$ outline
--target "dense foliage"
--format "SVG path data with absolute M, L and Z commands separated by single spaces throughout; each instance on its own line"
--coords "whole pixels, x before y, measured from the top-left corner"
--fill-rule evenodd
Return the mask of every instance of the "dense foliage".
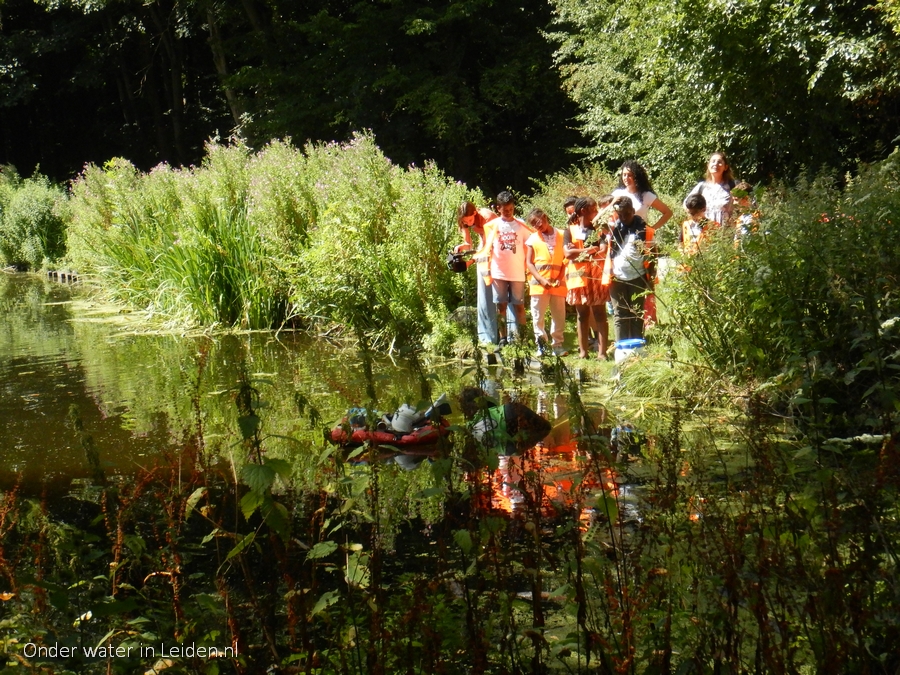
M 612 399 L 618 412 L 646 426 L 650 440 L 610 446 L 609 430 L 594 425 L 599 413 L 584 406 L 574 374 L 556 365 L 543 391 L 567 396 L 569 421 L 583 432 L 569 448 L 580 466 L 573 474 L 552 474 L 540 447 L 507 459 L 477 444 L 461 425 L 453 442 L 408 472 L 362 447 L 347 456 L 334 447 L 323 448 L 309 399 L 298 390 L 293 420 L 303 419 L 289 439 L 267 436 L 262 384 L 243 380 L 232 391 L 238 414 L 232 433 L 203 436 L 201 419 L 182 436 L 181 454 L 124 482 L 106 475 L 94 454 L 92 478 L 67 494 L 64 509 L 51 500 L 24 497 L 17 486 L 0 496 L 0 607 L 7 672 L 36 667 L 51 673 L 134 673 L 155 666 L 173 673 L 254 673 L 275 668 L 318 675 L 411 672 L 567 673 L 851 672 L 894 672 L 900 663 L 894 646 L 900 638 L 900 580 L 895 553 L 899 541 L 896 458 L 866 451 L 809 453 L 801 440 L 786 440 L 754 400 L 746 415 L 736 415 L 725 430 L 719 412 L 687 411 L 684 400 L 648 413 L 642 401 Z M 233 648 L 213 660 L 179 652 L 173 659 L 160 653 L 161 648 Z M 38 654 L 36 647 L 78 647 L 68 659 Z M 72 431 L 89 452 L 91 438 L 74 413 Z M 498 495 L 514 505 L 512 516 L 497 506 Z
M 65 253 L 66 201 L 66 193 L 61 187 L 54 185 L 45 177 L 37 175 L 23 181 L 12 167 L 1 167 L 0 172 L 0 262 L 21 267 L 39 269 L 45 261 L 58 259 Z
M 183 462 L 151 469 L 122 484 L 106 480 L 85 428 L 72 424 L 94 472 L 92 480 L 71 494 L 63 517 L 46 500 L 24 499 L 13 489 L 0 498 L 0 600 L 7 657 L 52 672 L 134 672 L 153 664 L 145 657 L 55 659 L 25 656 L 21 645 L 236 647 L 234 658 L 172 660 L 169 672 L 251 672 L 272 666 L 307 673 L 449 672 L 543 673 L 895 672 L 900 635 L 898 391 L 897 252 L 890 233 L 898 217 L 898 153 L 838 187 L 826 179 L 760 196 L 758 220 L 737 243 L 725 229 L 657 287 L 661 320 L 654 350 L 627 367 L 609 403 L 617 422 L 582 403 L 583 383 L 558 360 L 542 369 L 544 400 L 564 400 L 579 437 L 570 448 L 580 467 L 567 475 L 550 475 L 541 449 L 508 459 L 476 444 L 460 424 L 453 445 L 409 473 L 392 463 L 352 464 L 322 442 L 313 421 L 276 434 L 266 419 L 296 402 L 289 419 L 310 419 L 309 398 L 298 389 L 284 401 L 266 401 L 248 381 L 233 392 L 237 407 L 231 434 L 208 433 L 208 415 L 182 436 Z M 242 146 L 211 146 L 207 162 L 196 170 L 139 172 L 125 162 L 88 170 L 75 188 L 73 252 L 108 264 L 108 273 L 147 282 L 154 266 L 169 274 L 161 288 L 178 298 L 177 276 L 202 273 L 225 294 L 228 260 L 245 266 L 262 253 L 278 263 L 270 269 L 317 287 L 296 286 L 340 320 L 371 334 L 405 325 L 413 292 L 394 288 L 401 305 L 360 304 L 358 289 L 369 283 L 406 284 L 398 261 L 387 271 L 366 256 L 396 235 L 394 219 L 408 229 L 444 194 L 451 208 L 469 193 L 432 169 L 404 171 L 392 166 L 364 136 L 349 145 L 309 147 L 302 153 L 282 143 L 255 155 Z M 610 176 L 593 169 L 549 180 L 542 198 L 551 206 L 580 185 L 604 191 Z M 643 370 L 663 367 L 680 386 L 656 389 L 651 400 L 628 397 Z M 648 440 L 625 445 L 592 419 L 610 426 L 630 422 L 646 429 Z M 741 405 L 708 410 L 701 382 L 740 396 Z M 416 237 L 455 237 L 451 216 L 444 212 Z M 329 398 L 354 376 L 348 370 L 309 387 Z M 496 492 L 517 504 L 511 519 L 492 503 Z M 340 256 L 350 256 L 358 271 L 331 270 Z M 127 262 L 158 238 L 151 260 Z M 515 381 L 516 394 L 533 395 L 523 381 Z M 339 243 L 363 242 L 359 255 Z M 367 389 L 380 388 L 369 368 Z M 179 253 L 180 237 L 195 243 Z
M 895 141 L 900 119 L 900 91 L 897 65 L 900 61 L 900 36 L 891 30 L 889 2 L 880 10 L 867 2 L 852 0 L 824 5 L 813 0 L 716 2 L 662 2 L 622 3 L 609 0 L 587 3 L 576 0 L 554 0 L 559 22 L 554 38 L 560 46 L 557 56 L 571 94 L 582 106 L 583 131 L 592 138 L 591 153 L 602 159 L 637 157 L 658 174 L 666 172 L 671 187 L 697 178 L 710 151 L 728 151 L 741 173 L 754 180 L 793 179 L 800 169 L 850 168 L 858 162 L 884 158 Z
M 273 138 L 321 141 L 348 140 L 354 131 L 373 130 L 386 154 L 398 165 L 435 161 L 448 174 L 493 193 L 508 186 L 526 190 L 530 180 L 564 168 L 579 149 L 611 166 L 629 158 L 640 159 L 671 189 L 697 176 L 712 149 L 729 151 L 741 173 L 753 181 L 792 180 L 800 169 L 846 168 L 887 156 L 900 124 L 900 35 L 896 2 L 849 0 L 823 5 L 812 0 L 625 4 L 612 2 L 475 0 L 283 3 L 272 0 L 250 0 L 234 5 L 178 0 L 111 2 L 10 0 L 4 4 L 0 46 L 0 160 L 29 168 L 38 164 L 56 179 L 67 179 L 87 163 L 123 155 L 144 170 L 162 160 L 177 166 L 201 161 L 205 139 L 236 132 L 257 149 Z
M 94 275 L 113 297 L 179 324 L 269 329 L 295 319 L 308 327 L 317 322 L 336 322 L 353 330 L 359 337 L 400 339 L 400 346 L 418 341 L 444 319 L 457 302 L 467 278 L 452 274 L 442 262 L 451 241 L 456 239 L 455 208 L 471 194 L 463 185 L 453 182 L 434 167 L 402 169 L 391 164 L 368 136 L 358 136 L 348 144 L 310 145 L 304 151 L 276 142 L 255 154 L 242 145 L 210 145 L 207 158 L 199 168 L 179 170 L 163 165 L 144 175 L 123 159 L 110 162 L 104 168 L 89 166 L 73 186 L 73 222 L 69 232 L 69 254 L 81 273 Z
M 686 261 L 691 271 L 671 277 L 657 295 L 668 310 L 674 335 L 692 345 L 701 362 L 722 378 L 760 388 L 771 401 L 790 402 L 803 421 L 832 435 L 897 434 L 900 384 L 900 302 L 897 295 L 900 250 L 893 232 L 900 219 L 900 153 L 894 152 L 888 160 L 863 169 L 842 191 L 835 188 L 832 181 L 823 178 L 788 192 L 773 194 L 762 201 L 758 221 L 736 247 L 733 230 L 721 230 L 698 255 Z

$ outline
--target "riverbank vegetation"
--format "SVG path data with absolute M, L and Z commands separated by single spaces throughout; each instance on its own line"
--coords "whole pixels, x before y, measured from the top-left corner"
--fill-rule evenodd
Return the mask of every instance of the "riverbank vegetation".
M 8 490 L 0 508 L 0 610 L 8 672 L 133 672 L 153 666 L 174 673 L 255 673 L 269 668 L 301 673 L 446 672 L 544 673 L 895 672 L 900 631 L 898 416 L 897 252 L 889 234 L 899 212 L 897 156 L 863 170 L 842 189 L 825 180 L 761 196 L 759 220 L 738 243 L 724 233 L 657 287 L 661 321 L 647 354 L 626 366 L 602 416 L 582 399 L 584 387 L 564 362 L 554 361 L 543 371 L 545 397 L 564 396 L 571 427 L 581 433 L 571 449 L 579 469 L 552 476 L 540 448 L 510 459 L 476 446 L 461 425 L 453 445 L 408 472 L 364 449 L 351 460 L 321 442 L 323 425 L 311 410 L 351 386 L 337 363 L 320 384 L 290 392 L 248 377 L 219 396 L 233 398 L 232 415 L 211 418 L 182 396 L 177 407 L 198 410 L 195 425 L 176 435 L 178 453 L 126 481 L 105 475 L 75 410 L 70 429 L 96 471 L 59 502 Z M 203 352 L 186 347 L 178 381 L 155 387 L 195 391 L 208 370 Z M 215 659 L 161 657 L 162 647 L 234 648 L 238 655 Z M 355 404 L 385 387 L 369 366 L 345 398 Z M 80 647 L 70 660 L 26 655 L 28 645 Z M 133 647 L 132 657 L 85 657 L 86 647 Z M 199 176 L 219 187 L 237 184 L 224 169 Z M 512 518 L 491 499 L 496 492 L 517 504 Z M 242 166 L 246 155 L 230 149 L 216 160 Z M 268 422 L 290 405 L 294 410 L 285 429 Z M 644 441 L 623 442 L 629 423 L 644 432 Z M 529 399 L 530 386 L 513 380 L 506 388 Z M 483 381 L 477 366 L 462 378 Z
M 360 347 L 318 363 L 315 383 L 283 375 L 273 387 L 240 348 L 210 364 L 207 349 L 185 341 L 170 373 L 130 343 L 134 372 L 87 397 L 94 418 L 124 414 L 120 433 L 164 438 L 163 459 L 124 471 L 106 469 L 91 433 L 90 417 L 73 406 L 65 432 L 85 454 L 81 476 L 59 498 L 48 485 L 27 494 L 21 478 L 0 495 L 0 632 L 6 673 L 478 673 L 516 674 L 897 673 L 900 668 L 900 308 L 896 228 L 900 221 L 898 19 L 897 2 L 631 3 L 579 0 L 275 4 L 252 0 L 235 7 L 170 2 L 38 3 L 5 2 L 0 37 L 0 144 L 6 160 L 36 169 L 30 179 L 5 166 L 0 174 L 0 258 L 17 269 L 69 265 L 121 308 L 176 330 L 278 331 L 293 327 Z M 630 157 L 645 163 L 667 203 L 676 207 L 712 150 L 728 151 L 738 176 L 758 184 L 745 230 L 713 233 L 693 258 L 680 257 L 672 243 L 678 217 L 659 237 L 678 265 L 656 287 L 659 321 L 643 354 L 618 368 L 547 358 L 538 384 L 490 371 L 469 330 L 449 319 L 461 304 L 474 304 L 474 274 L 451 274 L 442 260 L 457 241 L 455 208 L 512 185 L 522 207 L 541 206 L 560 227 L 562 196 L 610 191 L 613 169 Z M 498 389 L 531 404 L 562 399 L 573 437 L 565 447 L 578 468 L 552 476 L 544 447 L 507 458 L 477 444 L 464 423 L 432 457 L 405 468 L 368 446 L 347 453 L 322 442 L 334 421 L 322 422 L 320 410 L 431 397 L 429 384 L 441 380 L 418 355 L 447 353 L 462 341 L 474 360 L 442 383 L 456 388 L 505 377 Z M 53 334 L 42 294 L 8 297 L 2 301 L 44 338 L 43 356 L 70 342 L 106 339 L 88 323 Z M 17 371 L 17 385 L 38 371 L 56 379 L 53 396 L 71 389 L 77 367 L 98 372 L 123 352 L 88 349 L 62 367 Z M 379 350 L 412 359 L 408 383 L 373 356 Z M 213 660 L 172 652 L 189 646 L 235 650 Z M 602 377 L 604 407 L 586 402 L 590 377 Z M 219 367 L 233 380 L 208 392 L 199 385 Z M 17 410 L 42 398 L 22 387 L 14 395 Z M 159 424 L 165 414 L 193 419 L 178 430 Z M 524 343 L 505 348 L 520 364 L 534 347 Z M 576 155 L 597 162 L 561 173 Z M 319 348 L 307 347 L 299 358 L 325 360 Z M 230 128 L 236 140 L 203 143 Z
M 254 329 L 278 328 L 287 325 L 346 329 L 367 340 L 416 344 L 459 303 L 466 277 L 452 274 L 442 261 L 456 237 L 455 212 L 459 203 L 474 195 L 465 187 L 448 179 L 434 166 L 398 168 L 385 158 L 370 136 L 360 136 L 347 144 L 310 145 L 301 151 L 286 143 L 274 143 L 256 154 L 242 144 L 211 145 L 203 165 L 180 171 L 164 165 L 144 174 L 123 160 L 87 169 L 72 186 L 72 220 L 68 235 L 69 257 L 82 274 L 92 276 L 111 297 L 178 325 Z
M 899 248 L 891 233 L 900 219 L 900 153 L 895 152 L 887 161 L 865 168 L 842 189 L 826 176 L 789 190 L 760 194 L 759 216 L 748 223 L 748 232 L 736 240 L 734 230 L 722 230 L 700 254 L 682 261 L 690 270 L 670 275 L 658 287 L 657 297 L 664 316 L 658 340 L 683 363 L 692 363 L 710 379 L 750 388 L 802 418 L 806 433 L 845 436 L 894 433 L 900 386 L 900 301 L 897 297 Z
M 52 184 L 45 176 L 37 175 L 23 180 L 12 166 L 0 167 L 0 262 L 23 269 L 38 268 L 48 262 L 57 260 L 65 254 L 65 231 L 68 221 L 66 192 L 62 187 Z

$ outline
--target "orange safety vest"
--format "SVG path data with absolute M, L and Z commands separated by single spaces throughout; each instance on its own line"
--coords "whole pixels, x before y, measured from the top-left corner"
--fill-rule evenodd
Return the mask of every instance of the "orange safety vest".
M 648 225 L 646 228 L 646 232 L 645 245 L 648 249 L 652 247 L 655 235 L 655 229 Z M 652 263 L 651 259 L 651 255 L 649 252 L 644 262 L 645 269 L 648 269 L 648 274 Z M 651 278 L 650 281 L 654 281 Z
M 646 230 L 645 246 L 649 249 L 651 247 L 654 240 L 655 234 L 655 229 L 647 225 Z M 644 261 L 644 267 L 647 268 L 650 266 L 651 262 L 649 259 Z
M 568 289 L 581 288 L 587 286 L 587 278 L 593 263 L 591 260 L 577 261 L 569 259 L 567 262 L 566 285 Z M 580 231 L 581 225 L 570 224 L 569 229 L 572 247 L 579 249 L 584 249 L 584 242 L 580 240 L 575 240 L 576 232 L 576 228 Z M 608 285 L 608 280 L 602 281 L 603 285 Z M 604 267 L 604 277 L 607 271 Z
M 555 243 L 552 257 L 549 249 L 539 232 L 537 239 L 531 246 L 534 253 L 533 260 L 534 265 L 544 278 L 560 282 L 556 287 L 546 288 L 536 281 L 533 275 L 529 275 L 530 279 L 530 289 L 531 295 L 540 295 L 544 294 L 565 296 L 567 288 L 563 273 L 564 262 L 563 237 L 560 231 L 554 229 L 555 237 Z

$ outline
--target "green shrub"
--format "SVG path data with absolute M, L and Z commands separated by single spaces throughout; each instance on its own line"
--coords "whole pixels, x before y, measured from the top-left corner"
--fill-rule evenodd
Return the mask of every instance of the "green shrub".
M 896 411 L 900 401 L 900 301 L 897 290 L 900 280 L 900 244 L 893 233 L 900 218 L 900 153 L 896 152 L 884 162 L 864 169 L 841 190 L 825 178 L 774 194 L 763 202 L 760 229 L 735 246 L 731 231 L 721 231 L 700 254 L 689 259 L 690 272 L 674 276 L 658 293 L 672 318 L 671 329 L 690 342 L 708 365 L 722 375 L 746 384 L 761 385 L 773 396 L 789 401 L 805 418 L 827 426 L 831 433 L 886 432 L 896 424 Z
M 538 183 L 538 191 L 529 201 L 527 208 L 535 207 L 541 209 L 550 216 L 552 224 L 558 228 L 565 227 L 565 217 L 563 207 L 564 200 L 570 196 L 591 196 L 596 199 L 611 192 L 617 186 L 617 179 L 614 175 L 597 164 L 590 164 L 585 166 L 556 174 L 543 181 Z
M 306 147 L 308 180 L 312 188 L 308 244 L 287 262 L 300 272 L 296 275 L 295 300 L 298 313 L 310 321 L 328 311 L 330 317 L 376 336 L 414 342 L 432 330 L 428 313 L 447 314 L 457 303 L 467 278 L 448 271 L 443 263 L 444 255 L 456 238 L 455 215 L 458 204 L 471 196 L 465 187 L 450 181 L 432 165 L 404 170 L 394 166 L 382 155 L 370 137 L 360 136 L 345 145 L 332 144 Z
M 65 254 L 65 213 L 66 195 L 62 189 L 52 185 L 46 177 L 38 175 L 22 181 L 11 167 L 5 167 L 0 174 L 0 256 L 5 263 L 39 268 L 46 260 L 56 260 Z
M 534 206 L 541 209 L 550 216 L 552 224 L 558 228 L 564 228 L 566 223 L 562 204 L 568 196 L 590 196 L 597 199 L 612 192 L 618 186 L 618 177 L 598 164 L 589 164 L 553 175 L 544 181 L 538 183 L 538 192 L 528 200 L 522 214 Z M 681 197 L 657 192 L 658 197 L 673 210 L 674 215 L 668 224 L 657 234 L 657 238 L 665 243 L 674 241 L 676 225 L 680 221 L 681 209 Z M 652 225 L 657 219 L 659 213 L 651 209 L 649 221 Z
M 255 154 L 240 144 L 209 146 L 206 160 L 197 168 L 176 171 L 163 164 L 145 175 L 123 160 L 113 160 L 103 168 L 89 166 L 73 185 L 73 223 L 70 234 L 70 254 L 81 268 L 92 273 L 113 297 L 181 324 L 268 328 L 293 319 L 304 323 L 339 323 L 370 339 L 417 344 L 432 330 L 432 317 L 446 316 L 456 305 L 469 275 L 456 275 L 447 270 L 442 259 L 456 238 L 455 211 L 461 200 L 478 197 L 431 166 L 403 169 L 392 164 L 378 149 L 371 136 L 359 135 L 346 144 L 308 145 L 302 152 L 286 142 L 274 142 Z

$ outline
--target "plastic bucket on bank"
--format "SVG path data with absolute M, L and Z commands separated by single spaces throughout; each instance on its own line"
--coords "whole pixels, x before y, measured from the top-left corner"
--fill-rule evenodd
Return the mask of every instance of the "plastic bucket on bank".
M 615 363 L 618 364 L 622 362 L 631 356 L 639 353 L 644 347 L 646 343 L 644 339 L 638 339 L 632 339 L 617 341 L 615 347 Z

